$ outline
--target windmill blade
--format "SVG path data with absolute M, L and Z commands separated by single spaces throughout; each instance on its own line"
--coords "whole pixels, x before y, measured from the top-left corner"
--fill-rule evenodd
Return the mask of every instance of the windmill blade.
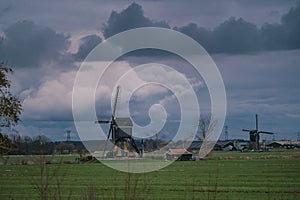
M 273 134 L 275 133 L 263 131 L 259 131 L 258 133 L 267 134 Z
M 116 91 L 115 99 L 113 107 L 112 117 L 114 118 L 115 116 L 117 104 L 119 94 L 120 90 L 120 86 L 117 86 Z
M 246 129 L 242 129 L 242 131 L 249 132 L 252 130 Z
M 256 121 L 256 130 L 258 130 L 258 114 L 255 115 Z
M 95 121 L 95 123 L 105 124 L 110 123 L 110 120 L 99 120 Z
M 111 135 L 113 130 L 112 131 L 113 128 L 112 123 L 110 127 L 107 138 L 108 141 L 110 137 L 110 133 Z

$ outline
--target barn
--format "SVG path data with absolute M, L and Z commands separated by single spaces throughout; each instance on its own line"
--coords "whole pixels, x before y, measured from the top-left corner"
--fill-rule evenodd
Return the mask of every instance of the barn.
M 169 149 L 166 154 L 167 161 L 168 160 L 178 160 L 185 161 L 194 159 L 192 157 L 192 153 L 188 151 L 184 148 L 175 148 L 177 149 L 173 148 L 175 149 Z

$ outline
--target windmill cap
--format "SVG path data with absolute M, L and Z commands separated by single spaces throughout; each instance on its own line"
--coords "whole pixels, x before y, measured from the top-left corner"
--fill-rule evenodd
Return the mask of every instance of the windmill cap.
M 128 117 L 126 118 L 116 118 L 115 121 L 118 127 L 122 128 L 123 127 L 132 127 L 133 125 L 132 120 Z

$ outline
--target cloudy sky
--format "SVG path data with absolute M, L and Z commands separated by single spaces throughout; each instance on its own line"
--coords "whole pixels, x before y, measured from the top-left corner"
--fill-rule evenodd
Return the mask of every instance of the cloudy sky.
M 206 0 L 185 2 L 173 0 L 118 1 L 100 0 L 75 1 L 65 0 L 46 2 L 36 0 L 22 1 L 2 0 L 0 4 L 0 28 L 2 39 L 0 46 L 0 59 L 13 67 L 15 72 L 12 76 L 13 92 L 20 97 L 23 103 L 22 121 L 16 128 L 21 135 L 35 136 L 42 133 L 54 140 L 61 140 L 65 138 L 65 131 L 71 128 L 73 139 L 78 139 L 72 118 L 72 91 L 75 77 L 80 65 L 91 50 L 104 40 L 120 32 L 133 28 L 154 26 L 168 28 L 187 34 L 202 45 L 215 61 L 223 78 L 227 95 L 227 114 L 225 123 L 228 127 L 229 138 L 248 138 L 247 134 L 240 130 L 244 128 L 254 128 L 254 115 L 259 114 L 260 129 L 276 133 L 276 139 L 296 139 L 300 128 L 300 83 L 299 79 L 300 47 L 300 3 L 294 0 L 255 0 L 251 1 L 241 0 L 214 1 Z M 100 82 L 96 95 L 98 116 L 105 118 L 110 114 L 110 99 L 114 85 L 120 77 L 134 66 L 154 61 L 171 66 L 187 77 L 197 92 L 197 96 L 201 101 L 200 106 L 202 111 L 209 112 L 210 104 L 205 84 L 201 78 L 193 76 L 193 72 L 184 61 L 169 55 L 164 57 L 154 56 L 161 52 L 141 52 L 118 60 L 107 72 L 106 79 Z M 167 114 L 173 122 L 177 120 L 178 102 L 172 99 L 172 93 L 159 86 L 138 89 L 131 99 L 132 117 L 142 125 L 149 123 L 148 110 L 152 104 L 160 103 L 166 106 Z M 174 123 L 164 130 L 170 134 L 178 125 Z M 166 73 L 165 78 L 172 75 Z M 263 136 L 269 139 L 273 137 Z

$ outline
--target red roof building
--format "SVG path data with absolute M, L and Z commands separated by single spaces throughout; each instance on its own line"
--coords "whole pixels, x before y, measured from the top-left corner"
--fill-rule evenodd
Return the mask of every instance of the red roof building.
M 184 148 L 177 148 L 175 149 L 169 149 L 166 154 L 167 161 L 168 160 L 192 160 L 192 153 L 188 151 Z

